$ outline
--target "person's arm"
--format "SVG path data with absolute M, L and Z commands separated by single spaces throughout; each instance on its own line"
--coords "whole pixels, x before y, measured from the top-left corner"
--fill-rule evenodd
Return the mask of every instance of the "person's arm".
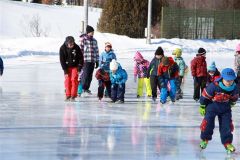
M 61 47 L 59 53 L 60 57 L 59 55 L 60 59 L 60 61 L 62 68 L 64 72 L 64 74 L 67 74 L 68 70 L 67 72 L 66 58 L 64 55 L 64 49 L 65 48 Z

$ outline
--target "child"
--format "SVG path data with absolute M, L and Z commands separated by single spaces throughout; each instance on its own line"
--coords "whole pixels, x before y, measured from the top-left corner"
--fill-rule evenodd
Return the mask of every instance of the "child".
M 207 147 L 208 141 L 212 139 L 212 136 L 215 124 L 215 117 L 218 116 L 221 141 L 228 153 L 231 153 L 235 151 L 235 147 L 232 145 L 233 135 L 232 133 L 233 129 L 231 107 L 235 104 L 238 99 L 238 89 L 234 81 L 236 77 L 234 70 L 230 68 L 223 69 L 221 74 L 221 78 L 212 83 L 204 90 L 200 99 L 200 104 L 199 112 L 204 118 L 201 124 L 201 138 L 202 140 L 200 144 L 200 148 L 204 149 Z
M 110 63 L 114 58 L 116 61 L 116 56 L 112 48 L 112 44 L 110 42 L 106 42 L 105 44 L 105 48 L 104 52 L 102 52 L 99 58 L 99 64 L 101 71 L 98 75 L 99 76 L 100 76 L 102 72 L 103 76 L 103 77 L 107 76 L 106 74 L 108 74 L 108 76 L 109 77 L 109 71 L 110 73 L 109 65 L 110 67 Z M 111 95 L 110 89 L 111 87 L 111 83 L 109 79 L 110 78 L 107 78 L 108 81 L 105 81 L 101 79 L 98 79 L 101 77 L 96 78 L 99 80 L 98 96 L 99 100 L 101 100 L 103 96 L 104 89 L 106 86 L 107 90 L 105 90 L 105 96 Z M 97 74 L 96 75 L 97 77 Z
M 153 102 L 155 102 L 157 97 L 157 87 L 158 87 L 160 91 L 160 84 L 158 80 L 158 76 L 157 73 L 158 67 L 161 61 L 162 57 L 164 57 L 164 52 L 162 48 L 160 47 L 159 46 L 155 52 L 155 56 L 152 60 L 148 69 L 147 76 L 148 79 L 150 76 L 150 81 L 152 92 L 152 98 Z
M 115 59 L 113 59 L 110 64 L 110 71 L 111 89 L 111 95 L 112 103 L 124 103 L 125 85 L 128 76 L 126 72 L 121 66 Z
M 180 48 L 176 48 L 173 52 L 173 55 L 175 55 L 175 58 L 174 59 L 177 64 L 179 68 L 179 78 L 176 79 L 176 85 L 177 89 L 176 96 L 176 100 L 182 99 L 183 97 L 183 93 L 181 87 L 182 82 L 184 77 L 186 66 L 185 62 L 181 56 L 182 56 L 182 50 Z
M 170 84 L 170 88 L 169 95 L 171 99 L 172 102 L 175 102 L 176 90 L 176 86 L 175 82 L 176 80 L 179 76 L 179 69 L 177 63 L 171 58 L 173 57 L 164 57 L 163 56 L 162 61 L 158 67 L 158 72 L 159 80 L 161 85 L 160 102 L 163 104 L 165 104 L 167 100 L 168 92 L 168 83 Z
M 152 97 L 152 92 L 150 84 L 150 80 L 151 79 L 147 78 L 147 72 L 149 65 L 149 61 L 145 60 L 141 54 L 141 53 L 137 51 L 134 57 L 134 61 L 136 62 L 134 68 L 134 79 L 135 83 L 138 75 L 138 83 L 137 94 L 137 98 L 138 98 L 143 95 L 143 87 L 144 83 L 145 83 L 147 95 L 148 97 Z
M 107 72 L 103 69 L 102 68 L 98 69 L 95 76 L 97 79 L 99 83 L 98 92 L 97 96 L 98 96 L 100 102 L 102 100 L 104 92 L 104 89 L 106 86 L 107 92 L 110 96 L 111 94 L 111 83 L 109 75 L 109 72 Z
M 193 77 L 194 83 L 194 93 L 193 98 L 197 103 L 200 97 L 200 91 L 201 89 L 201 93 L 206 86 L 207 74 L 206 51 L 204 48 L 203 48 L 199 48 L 198 53 L 191 62 L 191 72 Z
M 206 86 L 207 86 L 211 83 L 218 79 L 218 77 L 219 79 L 221 75 L 220 74 L 220 73 L 216 67 L 214 60 L 210 66 L 209 65 L 207 69 L 208 71 L 207 78 L 207 82 Z

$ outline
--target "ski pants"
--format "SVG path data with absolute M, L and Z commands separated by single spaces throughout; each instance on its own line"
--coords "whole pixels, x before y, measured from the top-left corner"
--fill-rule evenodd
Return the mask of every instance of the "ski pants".
M 206 87 L 206 77 L 195 77 L 194 80 L 194 92 L 193 99 L 200 99 L 200 90 L 202 94 L 203 89 Z
M 169 95 L 171 99 L 171 100 L 175 100 L 176 92 L 176 84 L 175 79 L 169 79 L 171 80 L 167 79 L 163 79 L 161 83 L 162 84 L 161 86 L 160 101 L 164 102 L 164 104 L 167 100 L 168 94 L 168 86 L 167 88 L 168 82 L 170 86 Z
M 150 76 L 150 81 L 152 93 L 152 97 L 155 98 L 157 98 L 157 88 L 158 86 L 159 90 L 161 89 L 159 79 L 158 81 L 158 76 Z
M 233 127 L 231 110 L 230 111 L 220 114 L 215 113 L 217 112 L 206 112 L 206 114 L 204 118 L 200 127 L 201 131 L 201 139 L 204 140 L 211 140 L 212 138 L 213 132 L 215 125 L 215 117 L 218 116 L 219 124 L 219 128 L 221 140 L 222 144 L 225 144 L 232 143 L 233 137 L 232 130 L 233 132 L 234 127 Z
M 143 96 L 144 83 L 145 83 L 146 93 L 147 91 L 147 96 L 152 96 L 152 92 L 150 83 L 150 79 L 148 78 L 138 78 L 138 82 L 137 95 L 142 96 Z
M 98 94 L 98 98 L 101 98 L 99 99 L 103 98 L 104 92 L 104 88 L 106 87 L 107 92 L 110 96 L 111 94 L 111 81 L 107 81 L 99 80 L 98 83 L 99 81 Z
M 81 81 L 82 79 L 83 90 L 89 90 L 91 83 L 94 69 L 95 63 L 91 62 L 85 62 L 83 68 L 83 73 L 82 77 Z
M 78 72 L 77 67 L 72 67 L 68 68 L 68 73 L 69 74 L 65 75 L 65 86 L 66 92 L 65 92 L 67 97 L 75 97 L 77 96 L 78 84 Z
M 112 84 L 111 87 L 111 98 L 114 102 L 115 101 L 119 100 L 124 101 L 125 88 L 125 84 L 120 84 L 122 85 L 118 84 Z

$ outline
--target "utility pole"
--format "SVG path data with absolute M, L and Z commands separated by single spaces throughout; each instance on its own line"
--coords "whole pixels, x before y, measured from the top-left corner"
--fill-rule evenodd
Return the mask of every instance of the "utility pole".
M 84 0 L 84 9 L 85 13 L 84 18 L 84 33 L 88 24 L 88 0 Z
M 146 39 L 147 44 L 151 44 L 151 20 L 152 6 L 152 0 L 148 0 L 148 14 L 147 29 L 147 41 Z

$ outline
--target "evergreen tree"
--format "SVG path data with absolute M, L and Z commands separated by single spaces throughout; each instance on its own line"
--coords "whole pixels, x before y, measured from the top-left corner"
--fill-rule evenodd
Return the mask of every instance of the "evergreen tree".
M 130 37 L 137 38 L 145 37 L 144 36 L 144 30 L 147 24 L 147 14 L 148 0 L 106 0 L 104 6 L 100 20 L 98 26 L 98 30 L 102 32 L 107 32 L 114 33 L 122 35 L 126 35 Z

